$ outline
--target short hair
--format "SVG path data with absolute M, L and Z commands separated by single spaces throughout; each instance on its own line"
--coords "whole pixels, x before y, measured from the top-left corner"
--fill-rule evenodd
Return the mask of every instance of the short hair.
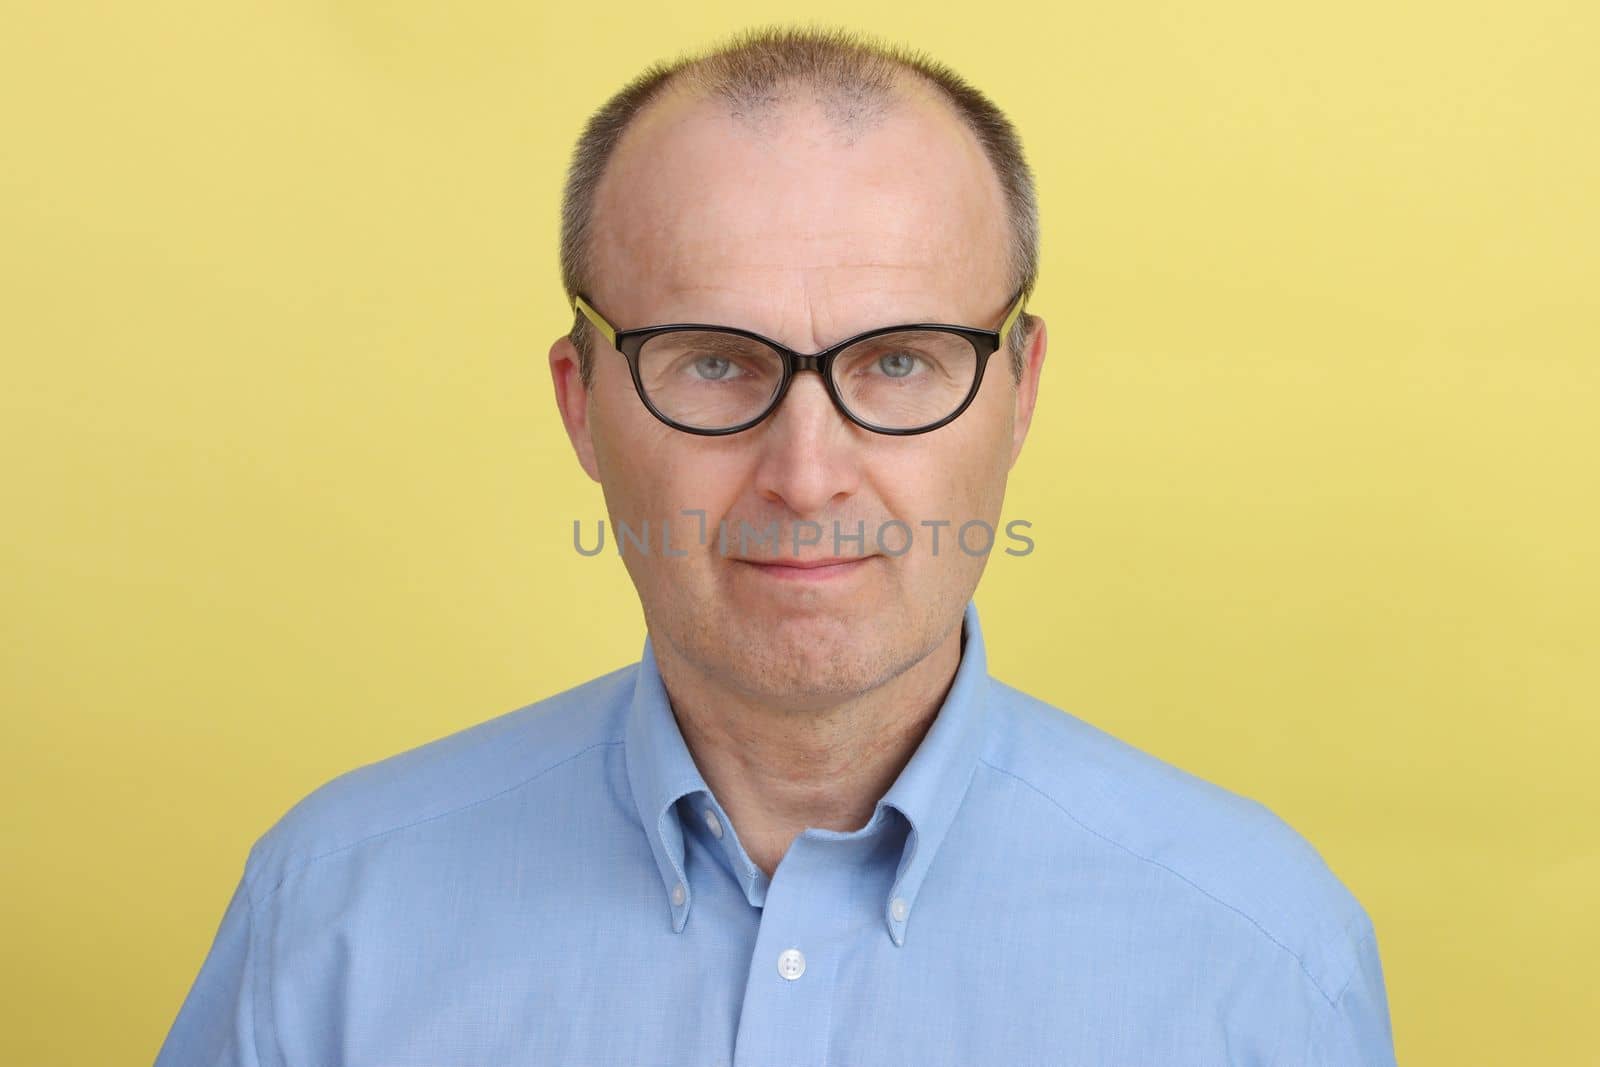
M 646 106 L 670 88 L 682 88 L 702 98 L 721 98 L 735 114 L 762 113 L 784 99 L 780 91 L 808 87 L 823 100 L 826 114 L 839 126 L 851 127 L 875 122 L 905 80 L 931 88 L 973 132 L 998 177 L 1007 208 L 1010 243 L 1008 254 L 1011 282 L 1007 295 L 1031 294 L 1038 274 L 1039 225 L 1034 181 L 1012 123 L 994 103 L 947 66 L 923 54 L 840 29 L 762 27 L 739 33 L 707 51 L 653 64 L 631 80 L 590 117 L 575 147 L 563 195 L 560 260 L 563 282 L 569 303 L 577 293 L 593 297 L 594 266 L 592 250 L 596 193 L 606 167 L 627 128 Z M 570 336 L 579 354 L 580 377 L 586 387 L 593 384 L 593 327 L 576 311 Z M 1020 380 L 1024 365 L 1023 345 L 1033 318 L 1023 312 L 1003 344 L 1009 350 L 1013 383 Z

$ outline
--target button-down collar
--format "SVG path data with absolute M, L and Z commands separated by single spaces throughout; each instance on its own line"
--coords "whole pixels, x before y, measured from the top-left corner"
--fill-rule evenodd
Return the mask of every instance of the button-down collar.
M 884 922 L 895 945 L 903 944 L 919 890 L 970 784 L 984 739 L 988 677 L 985 651 L 975 603 L 969 601 L 964 613 L 961 661 L 939 712 L 897 780 L 879 801 L 871 819 L 859 832 L 868 832 L 889 816 L 885 808 L 898 810 L 911 824 L 894 883 L 884 903 Z M 683 931 L 695 892 L 685 874 L 685 840 L 676 802 L 682 797 L 704 791 L 720 818 L 727 819 L 692 759 L 670 705 L 648 636 L 637 669 L 625 736 L 627 773 L 640 819 L 648 835 L 669 904 L 674 932 Z M 744 869 L 743 888 L 755 904 L 765 892 L 765 876 L 744 857 L 737 861 Z

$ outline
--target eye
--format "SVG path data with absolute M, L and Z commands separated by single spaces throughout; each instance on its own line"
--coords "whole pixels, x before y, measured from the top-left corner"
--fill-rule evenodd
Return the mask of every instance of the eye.
M 691 365 L 693 372 L 698 379 L 708 381 L 717 381 L 728 380 L 734 376 L 734 366 L 731 360 L 723 357 L 713 356 L 704 356 L 693 361 Z
M 888 378 L 904 378 L 913 373 L 920 360 L 913 354 L 902 350 L 885 353 L 876 360 L 876 365 Z

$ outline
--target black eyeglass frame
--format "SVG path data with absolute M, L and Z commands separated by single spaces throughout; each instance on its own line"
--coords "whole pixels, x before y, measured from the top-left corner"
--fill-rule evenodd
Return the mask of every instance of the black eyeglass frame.
M 799 353 L 759 333 L 735 327 L 696 323 L 668 324 L 618 331 L 580 293 L 573 296 L 574 311 L 584 316 L 628 362 L 637 394 L 648 411 L 661 422 L 677 430 L 701 436 L 724 436 L 750 429 L 769 417 L 780 406 L 795 375 L 804 370 L 817 370 L 836 409 L 851 422 L 873 432 L 895 436 L 919 435 L 938 429 L 960 416 L 978 395 L 989 358 L 999 350 L 1023 308 L 1026 290 L 1018 291 L 998 331 L 943 323 L 919 323 L 879 327 L 851 336 L 822 351 L 812 354 Z M 973 382 L 967 396 L 951 414 L 925 427 L 903 429 L 878 426 L 855 415 L 843 402 L 831 374 L 833 359 L 844 350 L 871 337 L 913 330 L 945 332 L 961 336 L 973 346 L 978 361 Z M 668 417 L 651 402 L 640 376 L 639 355 L 644 344 L 655 336 L 680 331 L 716 331 L 757 341 L 776 352 L 783 361 L 783 375 L 767 407 L 752 419 L 729 428 L 709 429 L 687 426 Z

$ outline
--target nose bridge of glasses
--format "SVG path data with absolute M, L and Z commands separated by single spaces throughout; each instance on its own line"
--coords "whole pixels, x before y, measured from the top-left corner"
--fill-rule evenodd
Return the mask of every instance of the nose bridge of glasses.
M 795 374 L 807 370 L 817 372 L 824 380 L 828 378 L 838 357 L 847 351 L 860 350 L 884 331 L 875 331 L 874 333 L 845 340 L 815 353 L 807 354 L 791 349 L 783 349 Z
M 791 353 L 793 368 L 795 373 L 809 370 L 824 374 L 824 369 L 823 363 L 829 353 L 821 353 L 813 355 L 807 355 L 796 353 Z
M 848 416 L 838 409 L 838 402 L 828 381 L 826 372 L 821 364 L 827 354 L 805 355 L 794 353 L 793 358 L 794 372 L 778 395 L 774 397 L 768 410 L 768 416 L 778 417 L 787 410 L 788 415 L 783 417 L 785 422 L 792 421 L 800 413 L 797 409 L 812 404 L 818 405 L 819 411 L 826 411 L 825 418 L 841 418 L 849 422 Z M 818 377 L 809 383 L 801 375 L 801 371 L 816 371 Z M 818 395 L 807 401 L 801 394 L 812 390 Z

